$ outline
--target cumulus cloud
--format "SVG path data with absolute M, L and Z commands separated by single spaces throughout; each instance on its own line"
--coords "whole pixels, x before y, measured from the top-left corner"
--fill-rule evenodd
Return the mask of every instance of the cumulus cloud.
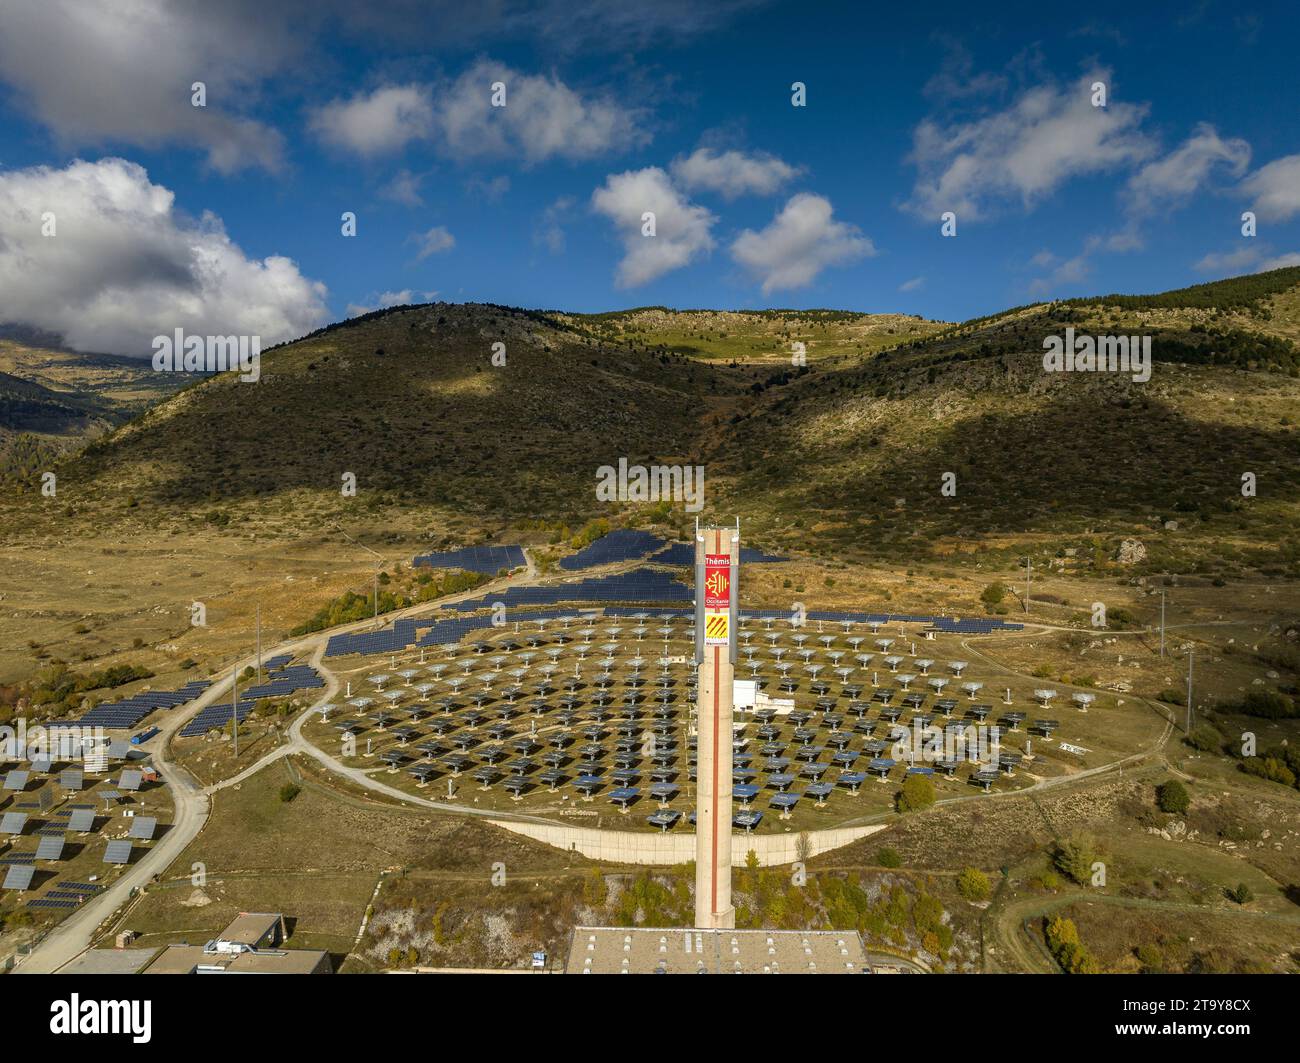
M 564 252 L 566 245 L 565 225 L 575 206 L 573 197 L 561 196 L 546 207 L 538 220 L 533 232 L 533 241 L 535 245 L 544 247 L 552 254 L 560 254 Z
M 149 147 L 180 143 L 206 150 L 209 165 L 225 173 L 251 166 L 275 169 L 281 164 L 283 143 L 278 131 L 240 112 L 256 98 L 258 85 L 298 49 L 286 17 L 249 0 L 185 7 L 163 0 L 43 0 L 39 3 L 4 3 L 0 31 L 0 79 L 13 87 L 22 106 L 68 147 L 124 143 Z M 203 80 L 207 89 L 207 107 L 191 105 L 191 84 Z
M 424 179 L 423 175 L 416 174 L 406 169 L 400 169 L 380 190 L 380 197 L 410 207 L 416 207 L 423 204 L 421 189 Z
M 907 206 L 921 216 L 936 217 L 944 211 L 954 211 L 965 221 L 978 219 L 1009 203 L 1031 208 L 1072 177 L 1141 164 L 1153 155 L 1156 147 L 1140 129 L 1147 107 L 1113 100 L 1104 109 L 1091 106 L 1090 87 L 1095 80 L 1110 82 L 1108 72 L 1100 69 L 1064 87 L 1045 83 L 1023 92 L 1008 108 L 967 121 L 947 124 L 928 118 L 915 128 L 910 159 L 919 172 Z
M 1254 273 L 1300 265 L 1300 251 L 1273 255 L 1268 244 L 1252 241 L 1248 245 L 1228 252 L 1205 254 L 1193 267 L 1202 272 L 1221 274 L 1239 274 L 1247 272 Z
M 417 292 L 409 288 L 396 291 L 385 291 L 370 295 L 366 303 L 347 303 L 346 312 L 348 317 L 356 317 L 380 309 L 414 304 L 423 301 L 430 301 L 438 295 L 438 291 Z
M 801 170 L 767 153 L 747 153 L 736 150 L 718 151 L 702 146 L 690 155 L 674 159 L 670 168 L 674 179 L 683 187 L 690 190 L 706 190 L 720 193 L 727 201 L 746 194 L 770 195 L 797 175 Z
M 335 100 L 313 111 L 309 119 L 309 129 L 326 144 L 364 156 L 372 156 L 399 150 L 412 140 L 428 137 L 432 127 L 433 105 L 427 88 L 416 84 L 383 86 L 370 92 L 360 92 L 345 100 Z
M 1128 181 L 1127 188 L 1130 209 L 1137 214 L 1148 214 L 1184 204 L 1206 184 L 1215 169 L 1223 169 L 1236 178 L 1244 172 L 1250 160 L 1251 148 L 1247 142 L 1239 138 L 1222 139 L 1212 126 L 1202 122 L 1184 143 L 1169 153 L 1142 166 Z
M 1252 208 L 1261 220 L 1274 221 L 1285 221 L 1300 213 L 1300 154 L 1280 158 L 1269 163 L 1248 176 L 1241 184 L 1241 189 L 1253 199 Z
M 411 239 L 418 246 L 417 259 L 422 260 L 432 255 L 452 249 L 455 245 L 455 237 L 443 226 L 436 226 L 422 233 L 414 234 Z
M 388 85 L 327 104 L 310 113 L 309 128 L 323 142 L 365 157 L 396 151 L 413 141 L 427 142 L 453 159 L 511 159 L 530 165 L 554 158 L 584 160 L 643 144 L 650 138 L 638 125 L 639 115 L 608 97 L 582 94 L 552 75 L 524 74 L 491 59 L 480 59 L 452 80 L 431 84 Z M 493 83 L 505 85 L 505 106 L 493 106 Z
M 591 208 L 611 220 L 623 244 L 624 254 L 615 277 L 618 287 L 636 287 L 687 264 L 699 255 L 708 253 L 714 246 L 711 230 L 717 219 L 709 210 L 691 203 L 676 189 L 665 171 L 657 166 L 608 176 L 604 185 L 592 193 Z M 655 236 L 643 235 L 643 216 L 647 211 L 655 215 Z
M 731 245 L 732 258 L 761 281 L 764 296 L 778 289 L 793 289 L 808 286 L 823 269 L 876 254 L 874 246 L 855 226 L 834 220 L 832 204 L 826 197 L 802 192 L 792 197 L 765 228 L 758 231 L 745 229 Z
M 327 321 L 326 286 L 303 276 L 294 262 L 284 256 L 250 258 L 229 238 L 219 218 L 207 213 L 195 221 L 177 212 L 172 191 L 151 182 L 144 168 L 118 157 L 92 162 L 77 160 L 60 170 L 44 166 L 0 173 L 0 319 L 55 332 L 75 349 L 147 356 L 154 336 L 181 328 L 191 333 L 259 335 L 264 346 L 300 336 Z M 42 235 L 43 215 L 54 214 L 55 236 Z
M 435 113 L 436 135 L 441 149 L 456 158 L 479 157 L 516 158 L 528 165 L 556 157 L 571 160 L 588 159 L 643 144 L 650 138 L 638 125 L 638 115 L 610 98 L 581 94 L 553 76 L 520 73 L 499 62 L 482 58 L 436 93 Z M 492 107 L 492 88 L 496 81 L 506 85 L 506 106 Z

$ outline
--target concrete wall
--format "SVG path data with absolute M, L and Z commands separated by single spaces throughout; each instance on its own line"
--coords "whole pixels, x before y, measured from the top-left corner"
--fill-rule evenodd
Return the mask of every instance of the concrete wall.
M 686 863 L 695 858 L 695 834 L 690 831 L 651 832 L 606 830 L 503 820 L 492 820 L 500 827 L 562 849 L 576 851 L 589 858 L 602 861 L 637 865 L 668 866 Z M 747 835 L 733 832 L 732 863 L 733 867 L 744 867 L 750 850 L 755 851 L 761 867 L 790 864 L 797 859 L 798 832 L 777 834 Z M 884 824 L 808 832 L 812 856 L 846 845 L 884 829 Z

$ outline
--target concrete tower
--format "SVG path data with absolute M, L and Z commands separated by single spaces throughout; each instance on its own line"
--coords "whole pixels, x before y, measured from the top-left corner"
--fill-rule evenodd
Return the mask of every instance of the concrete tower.
M 732 723 L 738 616 L 739 523 L 735 528 L 697 528 L 695 585 L 696 603 L 695 659 L 698 669 L 697 704 L 696 909 L 695 926 L 702 929 L 733 929 L 736 915 L 731 901 L 732 775 Z

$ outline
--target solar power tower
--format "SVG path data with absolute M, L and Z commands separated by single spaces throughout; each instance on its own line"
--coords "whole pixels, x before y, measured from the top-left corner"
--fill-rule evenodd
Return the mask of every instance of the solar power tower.
M 732 759 L 734 686 L 738 617 L 739 521 L 735 528 L 697 528 L 695 579 L 696 609 L 695 660 L 698 668 L 697 713 L 696 905 L 695 927 L 703 929 L 735 929 L 735 913 L 731 898 Z

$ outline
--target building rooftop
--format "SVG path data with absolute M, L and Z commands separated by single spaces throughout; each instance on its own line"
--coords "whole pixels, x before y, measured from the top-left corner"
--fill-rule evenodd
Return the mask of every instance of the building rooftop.
M 870 971 L 862 941 L 856 931 L 806 931 L 577 927 L 573 933 L 566 970 L 567 974 L 664 973 L 711 973 L 856 974 Z
M 145 970 L 146 974 L 295 974 L 332 973 L 328 953 L 312 950 L 265 950 L 237 953 L 206 953 L 202 945 L 184 945 L 174 944 L 165 948 L 154 962 Z

